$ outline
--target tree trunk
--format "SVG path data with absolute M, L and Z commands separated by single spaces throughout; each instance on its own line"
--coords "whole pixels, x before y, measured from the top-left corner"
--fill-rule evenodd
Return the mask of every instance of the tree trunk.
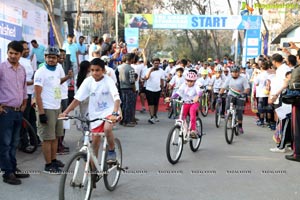
M 80 0 L 77 0 L 77 12 L 75 20 L 75 27 L 74 27 L 76 31 L 80 31 L 80 26 L 79 25 L 81 14 L 80 4 Z
M 56 23 L 53 10 L 54 10 L 53 6 L 46 0 L 42 0 L 42 2 L 45 7 L 49 17 L 51 23 L 53 28 L 53 31 L 55 35 L 55 37 L 58 43 L 59 48 L 61 48 L 63 44 L 63 40 L 64 40 L 62 35 L 60 31 L 59 25 Z

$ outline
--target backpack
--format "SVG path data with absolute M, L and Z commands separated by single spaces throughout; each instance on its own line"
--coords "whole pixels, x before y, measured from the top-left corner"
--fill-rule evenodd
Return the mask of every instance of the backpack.
M 299 90 L 300 92 L 300 68 L 298 64 L 292 71 L 291 76 L 291 78 L 289 82 L 289 89 L 292 90 Z

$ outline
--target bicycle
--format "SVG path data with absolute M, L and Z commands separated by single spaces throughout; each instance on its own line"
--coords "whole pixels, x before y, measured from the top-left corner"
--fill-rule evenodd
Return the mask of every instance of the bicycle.
M 30 154 L 35 152 L 38 146 L 38 138 L 34 129 L 28 121 L 24 118 L 22 118 L 22 124 L 20 132 L 20 136 L 19 149 L 20 150 L 26 153 L 30 153 Z
M 105 186 L 107 190 L 112 191 L 116 188 L 122 171 L 128 168 L 122 168 L 122 149 L 120 141 L 117 137 L 114 140 L 115 145 L 115 149 L 117 156 L 117 162 L 112 164 L 107 164 L 106 160 L 108 149 L 107 139 L 104 133 L 100 133 L 101 141 L 103 141 L 101 155 L 101 162 L 99 163 L 97 158 L 94 153 L 91 143 L 91 132 L 89 131 L 90 123 L 99 120 L 106 121 L 111 123 L 111 121 L 105 118 L 99 118 L 92 120 L 88 120 L 84 118 L 72 116 L 69 116 L 63 119 L 76 119 L 86 124 L 88 128 L 84 129 L 84 140 L 83 145 L 80 150 L 71 157 L 64 167 L 62 175 L 60 180 L 59 191 L 59 200 L 72 199 L 82 199 L 86 200 L 90 199 L 93 187 L 93 183 L 97 182 L 103 177 Z M 92 170 L 91 162 L 93 162 L 96 169 Z
M 173 119 L 174 119 L 179 115 L 182 104 L 181 102 L 176 99 L 174 99 L 166 98 L 165 101 L 167 103 L 169 103 L 168 116 L 169 120 L 173 115 Z
M 175 120 L 175 124 L 171 129 L 169 132 L 167 139 L 166 146 L 166 152 L 168 161 L 172 164 L 176 164 L 179 160 L 181 156 L 183 148 L 183 145 L 189 142 L 191 150 L 195 152 L 199 149 L 202 139 L 203 132 L 202 123 L 201 119 L 199 118 L 197 113 L 196 126 L 197 138 L 195 139 L 190 138 L 190 122 L 188 116 L 185 121 L 182 118 L 183 110 L 183 106 L 181 107 L 180 116 L 179 114 L 180 118 Z M 185 104 L 186 103 L 192 103 L 190 102 L 185 102 L 181 101 L 181 103 Z
M 210 96 L 209 91 L 207 87 L 208 86 L 202 86 L 199 88 L 203 89 L 203 93 L 200 99 L 199 104 L 199 109 L 203 117 L 206 117 L 208 115 L 208 111 L 210 106 L 210 100 L 209 102 Z
M 234 135 L 238 136 L 240 133 L 239 134 L 238 123 L 236 105 L 236 99 L 239 99 L 244 100 L 244 97 L 232 97 L 230 101 L 230 106 L 228 110 L 227 109 L 227 114 L 225 120 L 225 129 L 224 127 L 225 133 L 225 139 L 228 144 L 232 144 L 233 139 Z M 228 134 L 228 129 L 231 129 L 231 132 L 229 133 Z

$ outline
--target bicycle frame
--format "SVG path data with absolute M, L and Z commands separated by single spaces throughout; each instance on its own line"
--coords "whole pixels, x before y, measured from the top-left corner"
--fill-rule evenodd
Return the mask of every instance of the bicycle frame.
M 185 103 L 182 101 L 180 101 L 176 100 L 177 103 L 182 103 L 180 113 L 179 118 L 175 120 L 175 125 L 179 125 L 180 127 L 180 135 L 183 134 L 183 137 L 184 141 L 187 141 L 189 137 L 189 131 L 190 123 L 188 126 L 185 118 L 185 120 L 182 119 L 183 111 L 183 107 Z
M 97 134 L 98 135 L 102 138 L 103 138 L 102 150 L 101 155 L 101 161 L 99 164 L 98 159 L 97 157 L 96 157 L 92 148 L 91 145 L 90 137 L 91 133 L 90 131 L 85 131 L 84 142 L 83 147 L 79 150 L 82 152 L 87 152 L 87 163 L 93 162 L 98 172 L 100 172 L 101 177 L 103 174 L 104 173 L 108 173 L 116 167 L 118 167 L 118 165 L 114 165 L 114 166 L 110 168 L 108 172 L 104 172 L 105 154 L 107 146 L 107 139 L 104 132 Z M 86 165 L 85 171 L 88 171 L 88 165 Z

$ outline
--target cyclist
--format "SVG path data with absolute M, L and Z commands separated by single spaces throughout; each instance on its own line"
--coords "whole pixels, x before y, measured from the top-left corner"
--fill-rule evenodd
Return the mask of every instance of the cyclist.
M 119 115 L 118 113 L 120 105 L 120 99 L 118 91 L 116 86 L 113 80 L 105 74 L 105 62 L 99 58 L 96 58 L 91 61 L 90 72 L 91 70 L 91 76 L 85 79 L 76 93 L 72 102 L 64 112 L 59 117 L 66 117 L 70 111 L 71 111 L 80 104 L 80 102 L 88 98 L 89 98 L 88 112 L 90 120 L 97 118 L 109 118 L 111 121 L 116 122 Z M 112 131 L 113 123 L 111 123 L 100 121 L 96 121 L 91 123 L 92 141 L 93 149 L 97 157 L 100 144 L 100 137 L 97 133 L 105 132 L 107 138 L 108 144 L 108 153 L 106 163 L 116 163 L 116 154 L 114 148 L 114 136 Z
M 240 97 L 245 97 L 245 95 L 249 93 L 250 88 L 247 79 L 241 76 L 240 75 L 240 67 L 235 65 L 233 66 L 232 66 L 230 70 L 231 72 L 231 77 L 226 80 L 222 87 L 222 88 L 219 93 L 221 95 L 223 94 L 225 90 L 228 90 L 228 93 L 226 101 L 226 110 L 229 109 L 230 103 L 232 98 L 236 99 L 232 102 L 235 104 L 237 112 L 238 124 L 239 131 L 241 134 L 244 133 L 242 125 L 243 117 L 244 104 L 244 100 Z
M 178 67 L 176 70 L 176 76 L 173 76 L 170 82 L 169 83 L 169 89 L 171 90 L 173 89 L 172 95 L 176 93 L 176 92 L 179 88 L 185 81 L 183 75 L 184 69 L 182 67 Z
M 201 86 L 199 87 L 203 87 L 207 89 L 208 89 L 209 84 L 211 80 L 208 76 L 209 75 L 209 71 L 207 68 L 206 70 L 202 70 L 201 73 L 201 77 L 196 81 L 196 85 Z
M 199 105 L 198 101 L 202 94 L 202 92 L 198 86 L 195 83 L 197 79 L 197 71 L 193 70 L 191 70 L 185 75 L 186 83 L 182 84 L 176 93 L 172 95 L 172 98 L 176 98 L 180 96 L 184 102 L 192 102 L 190 103 L 184 103 L 183 106 L 183 111 L 182 118 L 183 120 L 187 117 L 188 113 L 190 114 L 191 126 L 190 138 L 197 138 L 196 129 L 196 118 L 197 112 Z
M 216 101 L 221 88 L 223 87 L 221 86 L 225 83 L 226 77 L 221 73 L 223 72 L 222 67 L 221 65 L 217 65 L 214 70 L 215 71 L 215 75 L 213 75 L 210 82 L 210 86 L 212 87 L 212 110 L 216 109 L 215 108 Z M 222 98 L 222 109 L 221 114 L 224 118 L 225 106 L 225 98 Z

